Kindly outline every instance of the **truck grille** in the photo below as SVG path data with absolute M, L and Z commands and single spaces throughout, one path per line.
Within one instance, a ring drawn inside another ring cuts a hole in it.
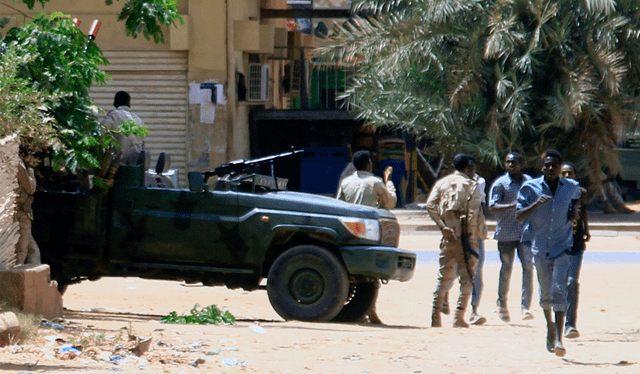
M 399 244 L 400 227 L 397 220 L 385 219 L 380 219 L 381 233 L 381 244 L 397 248 Z

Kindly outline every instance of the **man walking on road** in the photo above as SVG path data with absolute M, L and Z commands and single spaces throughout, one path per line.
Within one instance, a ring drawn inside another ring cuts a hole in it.
M 489 196 L 489 212 L 496 217 L 497 221 L 494 239 L 498 241 L 498 247 L 501 263 L 499 280 L 497 305 L 499 309 L 499 318 L 505 322 L 511 322 L 507 302 L 507 298 L 516 250 L 522 266 L 522 285 L 521 308 L 524 321 L 535 318 L 530 311 L 533 288 L 533 256 L 530 246 L 522 241 L 523 224 L 516 219 L 516 208 L 518 193 L 522 185 L 532 177 L 521 172 L 522 164 L 522 156 L 516 152 L 510 152 L 505 159 L 505 168 L 507 172 L 493 183 Z
M 567 253 L 573 243 L 573 227 L 578 218 L 577 207 L 573 202 L 581 197 L 581 189 L 575 180 L 560 178 L 562 159 L 559 152 L 552 150 L 547 150 L 543 159 L 543 176 L 526 182 L 519 191 L 516 215 L 519 221 L 525 221 L 523 240 L 531 242 L 538 278 L 540 294 L 540 302 L 547 324 L 546 348 L 550 352 L 555 352 L 556 356 L 562 357 L 567 353 L 562 343 L 562 335 L 567 303 L 567 282 L 571 256 Z M 552 308 L 555 315 L 552 317 Z
M 474 167 L 473 178 L 477 184 L 477 188 L 480 194 L 481 204 L 478 215 L 478 230 L 477 234 L 478 238 L 478 249 L 479 257 L 473 281 L 473 287 L 471 299 L 471 305 L 472 309 L 469 322 L 474 325 L 482 325 L 486 322 L 486 318 L 479 314 L 478 310 L 483 290 L 483 268 L 485 257 L 484 240 L 487 239 L 487 229 L 484 215 L 485 210 L 486 192 L 486 180 L 482 177 L 475 173 L 475 169 Z
M 465 154 L 459 154 L 454 157 L 453 163 L 456 171 L 436 182 L 427 200 L 426 207 L 430 216 L 442 232 L 443 236 L 440 246 L 439 267 L 439 272 L 433 299 L 432 320 L 431 327 L 442 327 L 441 315 L 444 298 L 451 286 L 454 278 L 457 273 L 460 284 L 460 293 L 454 318 L 454 327 L 468 328 L 469 324 L 464 321 L 464 316 L 473 288 L 473 280 L 477 264 L 478 237 L 477 232 L 477 218 L 480 207 L 480 194 L 477 188 L 477 183 L 471 178 L 474 174 L 475 160 L 472 156 Z
M 573 339 L 580 337 L 579 331 L 577 329 L 577 312 L 579 296 L 579 278 L 584 252 L 586 248 L 586 242 L 589 242 L 591 237 L 589 228 L 587 210 L 586 211 L 587 190 L 581 187 L 581 197 L 579 201 L 573 203 L 578 205 L 578 219 L 573 231 L 573 245 L 568 253 L 570 256 L 570 262 L 568 274 L 567 293 L 567 307 L 565 327 L 565 338 Z M 578 180 L 576 165 L 570 162 L 563 162 L 561 172 L 563 178 Z

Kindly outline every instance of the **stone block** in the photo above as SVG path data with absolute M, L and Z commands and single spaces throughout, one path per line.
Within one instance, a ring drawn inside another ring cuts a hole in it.
M 16 315 L 12 312 L 0 312 L 0 347 L 12 344 L 19 344 L 22 340 L 22 335 L 20 326 L 19 321 Z
M 5 303 L 7 308 L 15 308 L 24 312 L 40 316 L 49 319 L 62 317 L 62 297 L 57 288 L 57 282 L 50 279 L 50 269 L 49 265 L 24 264 L 7 270 L 0 271 L 0 303 Z

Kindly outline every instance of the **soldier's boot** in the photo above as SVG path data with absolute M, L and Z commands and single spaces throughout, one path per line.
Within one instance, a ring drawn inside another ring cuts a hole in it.
M 469 325 L 464 319 L 465 310 L 461 310 L 457 309 L 454 318 L 453 328 L 469 328 Z
M 461 288 L 461 293 L 458 299 L 457 307 L 455 313 L 453 327 L 456 328 L 469 328 L 469 324 L 464 320 L 465 311 L 471 297 L 472 285 L 471 281 L 469 279 L 465 279 L 464 284 Z
M 438 311 L 434 310 L 432 313 L 431 327 L 434 328 L 438 328 L 442 327 L 441 313 Z

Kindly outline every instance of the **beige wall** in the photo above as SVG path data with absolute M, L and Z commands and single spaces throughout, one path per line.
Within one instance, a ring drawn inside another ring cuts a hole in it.
M 94 19 L 99 19 L 102 23 L 96 42 L 102 50 L 108 51 L 171 50 L 189 50 L 188 82 L 197 82 L 214 81 L 223 85 L 227 103 L 216 106 L 216 116 L 213 124 L 200 123 L 200 104 L 189 105 L 189 123 L 187 124 L 188 156 L 190 160 L 210 159 L 209 169 L 235 158 L 245 158 L 249 156 L 248 106 L 238 106 L 236 102 L 235 71 L 246 72 L 247 54 L 235 51 L 229 40 L 233 40 L 233 20 L 242 20 L 259 19 L 260 9 L 260 0 L 181 0 L 178 4 L 179 10 L 185 21 L 185 25 L 170 28 L 164 32 L 165 44 L 156 44 L 139 35 L 136 39 L 126 36 L 124 23 L 116 21 L 123 4 L 115 0 L 112 6 L 106 6 L 104 0 L 53 0 L 43 9 L 48 13 L 59 11 L 81 20 L 80 29 L 87 34 Z M 43 10 L 40 5 L 30 11 L 19 0 L 12 6 L 30 15 Z M 18 14 L 9 8 L 0 5 L 0 15 L 13 15 Z M 26 19 L 19 15 L 10 26 L 16 26 Z
M 229 126 L 230 136 L 230 146 L 229 153 L 230 159 L 247 158 L 250 156 L 250 145 L 248 115 L 250 107 L 243 103 L 236 105 L 235 99 L 236 95 L 235 72 L 243 73 L 247 78 L 247 70 L 248 58 L 247 54 L 241 51 L 235 51 L 232 43 L 228 44 L 229 62 L 229 95 L 232 99 L 233 104 L 230 107 L 234 116 L 231 120 L 234 125 Z M 234 30 L 233 21 L 239 21 L 258 20 L 260 13 L 260 0 L 234 0 L 229 2 L 229 24 L 227 30 L 230 40 L 234 40 Z

